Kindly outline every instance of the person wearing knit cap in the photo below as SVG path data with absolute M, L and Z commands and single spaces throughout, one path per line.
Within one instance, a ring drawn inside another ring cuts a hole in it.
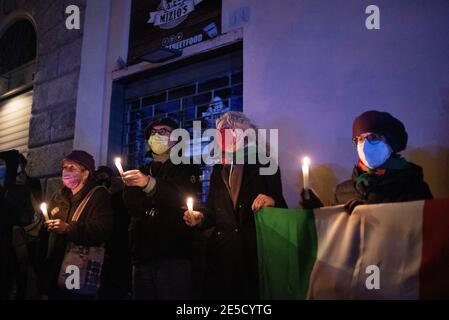
M 86 246 L 99 246 L 106 242 L 112 233 L 113 223 L 113 212 L 109 193 L 106 188 L 99 186 L 94 176 L 95 164 L 94 158 L 89 153 L 79 150 L 74 150 L 62 160 L 62 179 L 63 187 L 54 194 L 49 202 L 47 211 L 50 219 L 45 222 L 46 228 L 40 233 L 43 254 L 39 280 L 41 294 L 52 299 L 93 299 L 94 296 L 85 297 L 78 295 L 76 290 L 71 291 L 58 285 L 58 277 L 67 247 L 70 243 Z M 77 209 L 86 197 L 90 197 L 79 217 L 74 219 Z
M 418 200 L 433 199 L 432 194 L 423 177 L 423 171 L 421 167 L 405 160 L 399 153 L 407 148 L 408 135 L 403 123 L 389 113 L 377 111 L 367 111 L 357 117 L 353 122 L 352 139 L 356 148 L 359 159 L 353 170 L 352 178 L 338 185 L 336 189 L 335 198 L 337 204 L 345 204 L 346 212 L 351 213 L 357 205 L 365 204 L 414 201 Z M 322 206 L 321 202 L 316 194 L 312 190 L 309 199 L 305 199 L 303 191 L 301 195 L 303 207 L 310 209 Z

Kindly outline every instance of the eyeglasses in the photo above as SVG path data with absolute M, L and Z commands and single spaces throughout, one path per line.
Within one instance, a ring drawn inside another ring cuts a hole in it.
M 171 130 L 164 128 L 160 128 L 162 129 L 151 129 L 151 135 L 159 134 L 160 135 L 165 136 L 169 136 L 171 134 Z
M 362 143 L 366 140 L 367 140 L 372 144 L 376 144 L 382 141 L 385 141 L 385 137 L 381 135 L 374 133 L 366 133 L 368 134 L 363 134 L 354 138 L 353 139 L 354 144 L 357 145 Z

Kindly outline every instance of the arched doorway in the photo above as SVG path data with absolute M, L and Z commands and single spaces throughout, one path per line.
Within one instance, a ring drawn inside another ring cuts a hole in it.
M 22 153 L 26 152 L 28 148 L 29 124 L 31 115 L 32 95 L 33 84 L 36 67 L 37 44 L 35 28 L 30 20 L 24 18 L 17 20 L 11 24 L 4 30 L 0 30 L 0 151 L 15 149 Z

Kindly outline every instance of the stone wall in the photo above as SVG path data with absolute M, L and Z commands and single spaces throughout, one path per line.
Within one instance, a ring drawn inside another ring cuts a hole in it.
M 30 15 L 35 22 L 38 42 L 37 61 L 37 68 L 35 76 L 32 115 L 30 125 L 29 148 L 29 165 L 28 170 L 30 175 L 41 179 L 48 198 L 60 184 L 59 174 L 63 157 L 72 150 L 75 126 L 76 104 L 80 68 L 84 18 L 86 5 L 86 0 L 1 0 L 0 5 L 0 21 L 14 15 Z M 68 30 L 65 25 L 66 14 L 64 9 L 69 5 L 78 5 L 81 12 L 81 30 Z

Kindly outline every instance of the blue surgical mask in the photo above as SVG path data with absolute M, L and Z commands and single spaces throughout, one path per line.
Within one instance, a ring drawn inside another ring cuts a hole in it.
M 361 161 L 368 167 L 372 169 L 379 167 L 387 161 L 391 154 L 391 150 L 388 144 L 382 140 L 378 140 L 370 141 L 367 138 L 363 143 L 359 143 L 357 146 L 358 155 Z

